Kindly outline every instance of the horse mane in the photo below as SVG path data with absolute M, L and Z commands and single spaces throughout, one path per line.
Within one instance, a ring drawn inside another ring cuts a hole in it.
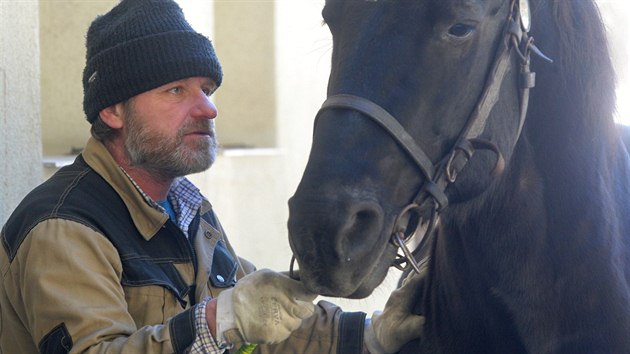
M 563 116 L 572 121 L 559 123 L 556 132 L 573 128 L 577 134 L 592 134 L 596 132 L 611 134 L 615 131 L 613 117 L 615 106 L 615 76 L 608 46 L 605 26 L 598 8 L 592 0 L 569 1 L 563 0 L 530 0 L 532 4 L 532 33 L 539 48 L 553 59 L 554 63 L 548 63 L 538 58 L 532 59 L 532 66 L 537 73 L 537 86 L 532 94 L 538 99 L 544 101 L 553 100 L 544 104 L 545 110 L 554 105 L 558 107 L 550 111 L 556 117 L 545 117 L 555 120 Z M 536 96 L 536 91 L 544 93 Z

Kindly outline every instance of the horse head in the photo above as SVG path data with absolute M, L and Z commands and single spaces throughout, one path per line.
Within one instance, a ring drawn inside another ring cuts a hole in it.
M 290 202 L 289 232 L 291 245 L 300 268 L 300 275 L 307 287 L 320 294 L 356 298 L 366 297 L 384 278 L 390 265 L 396 262 L 398 245 L 391 235 L 410 237 L 422 223 L 437 222 L 436 212 L 444 218 L 459 211 L 458 205 L 473 203 L 495 184 L 503 158 L 509 160 L 522 128 L 528 88 L 533 84 L 533 75 L 526 70 L 529 64 L 528 52 L 534 47 L 527 35 L 529 16 L 527 1 L 483 0 L 402 1 L 382 0 L 348 1 L 342 0 L 326 0 L 323 17 L 331 32 L 333 40 L 332 65 L 328 88 L 328 99 L 316 117 L 312 148 L 302 180 Z
M 614 74 L 606 42 L 606 31 L 594 1 L 528 0 L 327 0 L 322 14 L 333 36 L 332 64 L 327 99 L 316 116 L 311 153 L 302 179 L 288 206 L 290 242 L 305 286 L 320 294 L 354 298 L 366 297 L 383 280 L 390 265 L 419 267 L 415 260 L 427 260 L 427 278 L 413 310 L 427 317 L 422 338 L 406 345 L 401 353 L 630 353 L 630 218 L 630 159 L 614 122 Z M 423 237 L 414 253 L 415 234 Z M 555 60 L 549 64 L 537 47 Z

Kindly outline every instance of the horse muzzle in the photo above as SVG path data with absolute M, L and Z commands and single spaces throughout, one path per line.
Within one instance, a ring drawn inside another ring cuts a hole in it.
M 373 201 L 347 196 L 341 198 L 339 193 L 327 198 L 323 195 L 305 197 L 297 193 L 289 202 L 290 215 L 289 220 L 289 234 L 291 247 L 300 269 L 300 278 L 310 290 L 322 295 L 353 298 L 366 297 L 384 279 L 386 272 L 374 272 L 373 269 L 388 269 L 381 264 L 389 264 L 395 256 L 395 248 L 386 242 L 389 232 L 384 232 L 385 216 L 379 204 Z

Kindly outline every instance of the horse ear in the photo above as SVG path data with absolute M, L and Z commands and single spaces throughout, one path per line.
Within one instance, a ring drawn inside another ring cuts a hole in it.
M 531 25 L 531 12 L 529 2 L 529 0 L 519 0 L 519 10 L 522 29 L 525 32 L 529 32 Z

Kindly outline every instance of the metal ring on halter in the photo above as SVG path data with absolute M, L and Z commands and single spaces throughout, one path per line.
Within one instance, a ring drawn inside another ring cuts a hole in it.
M 395 220 L 392 235 L 390 241 L 397 248 L 401 248 L 403 251 L 403 255 L 397 254 L 395 259 L 391 265 L 404 272 L 411 265 L 415 270 L 417 266 L 413 260 L 413 257 L 405 244 L 415 236 L 421 222 L 418 220 L 418 226 L 412 231 L 409 230 L 409 219 L 405 220 L 407 225 L 403 225 L 403 217 L 407 216 L 412 210 L 421 208 L 417 203 L 412 203 L 403 208 Z M 406 263 L 406 266 L 402 265 Z
M 427 227 L 424 231 L 422 236 L 414 249 L 410 251 L 407 246 L 415 237 L 419 237 L 418 231 L 423 223 L 419 221 L 417 226 L 413 232 L 409 234 L 405 234 L 407 227 L 400 227 L 399 222 L 403 215 L 414 209 L 420 209 L 419 205 L 413 203 L 405 207 L 396 220 L 394 231 L 391 238 L 391 241 L 395 246 L 403 251 L 403 255 L 398 254 L 391 265 L 398 269 L 404 271 L 410 266 L 417 272 L 420 273 L 420 268 L 412 253 L 414 251 L 424 243 L 426 236 L 431 234 L 435 229 L 437 225 L 437 221 L 439 217 L 437 211 L 437 207 L 432 209 L 430 218 Z M 407 263 L 404 267 L 401 264 Z
M 404 236 L 404 232 L 399 232 L 392 235 L 392 239 L 403 252 L 404 256 L 405 261 L 406 260 L 407 264 L 412 266 L 411 267 L 419 274 L 420 273 L 420 269 L 413 256 L 405 244 L 403 240 L 400 235 L 402 234 Z
M 401 239 L 406 243 L 410 238 L 414 236 L 416 231 L 418 227 L 411 231 L 408 230 L 408 225 L 409 219 L 406 220 L 407 224 L 403 226 L 401 222 L 404 216 L 408 215 L 411 211 L 415 209 L 419 211 L 420 207 L 417 203 L 412 203 L 408 205 L 400 212 L 395 221 L 393 231 L 394 234 L 398 233 L 402 233 L 404 237 Z M 418 221 L 418 226 L 420 224 Z

